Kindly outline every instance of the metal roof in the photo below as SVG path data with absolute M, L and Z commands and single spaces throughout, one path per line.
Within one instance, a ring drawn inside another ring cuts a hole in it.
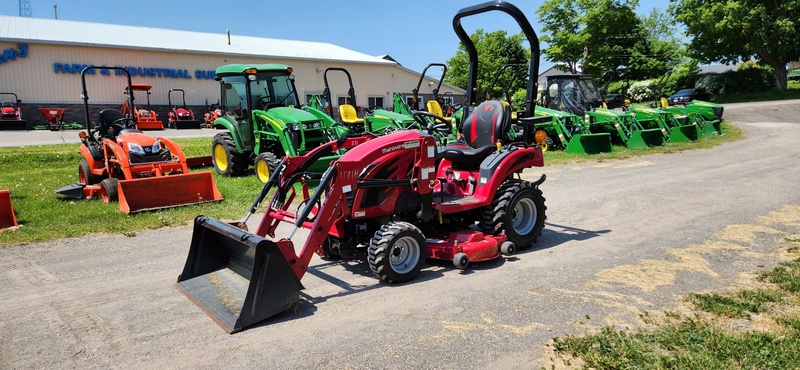
M 64 20 L 9 16 L 0 16 L 0 40 L 5 41 L 132 49 L 193 53 L 300 59 L 318 59 L 334 61 L 390 65 L 395 65 L 395 62 L 368 55 L 328 43 L 265 38 L 232 34 L 229 45 L 227 33 L 206 33 L 145 27 L 106 24 Z

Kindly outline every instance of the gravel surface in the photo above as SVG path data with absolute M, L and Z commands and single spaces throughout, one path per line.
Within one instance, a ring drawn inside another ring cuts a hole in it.
M 268 368 L 297 369 L 386 368 L 529 369 L 549 365 L 548 342 L 554 337 L 591 332 L 608 325 L 634 328 L 646 325 L 641 316 L 678 308 L 685 293 L 732 288 L 754 272 L 769 269 L 785 256 L 786 238 L 800 234 L 800 145 L 800 100 L 782 102 L 726 104 L 724 117 L 744 131 L 748 139 L 710 149 L 647 156 L 628 160 L 549 166 L 523 174 L 533 180 L 543 171 L 549 178 L 541 187 L 547 200 L 547 226 L 536 247 L 513 256 L 456 270 L 450 262 L 430 261 L 417 279 L 401 285 L 389 285 L 375 280 L 364 261 L 333 262 L 315 258 L 302 282 L 306 287 L 296 308 L 233 336 L 228 334 L 172 286 L 184 265 L 191 238 L 192 226 L 145 231 L 133 237 L 106 234 L 0 249 L 0 368 Z M 294 241 L 301 244 L 305 235 L 297 233 Z

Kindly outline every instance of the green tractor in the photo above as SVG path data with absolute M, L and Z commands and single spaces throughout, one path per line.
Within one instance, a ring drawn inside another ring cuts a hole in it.
M 302 155 L 321 145 L 337 139 L 341 135 L 321 111 L 301 108 L 295 86 L 291 66 L 280 64 L 231 64 L 216 68 L 216 79 L 220 82 L 221 90 L 220 106 L 223 113 L 212 123 L 215 128 L 228 130 L 215 135 L 212 142 L 212 163 L 218 173 L 227 176 L 239 176 L 245 174 L 252 164 L 259 181 L 266 182 L 282 157 Z M 337 155 L 321 157 L 311 170 L 323 172 Z
M 360 108 L 356 103 L 356 98 L 351 76 L 347 69 L 336 67 L 326 68 L 322 75 L 325 87 L 321 98 L 324 105 L 324 113 L 333 118 L 333 100 L 327 74 L 332 71 L 342 72 L 346 75 L 349 86 L 347 96 L 338 98 L 338 120 L 331 120 L 351 134 L 358 134 L 366 132 L 377 135 L 381 135 L 400 130 L 411 128 L 416 128 L 418 124 L 411 115 L 407 114 L 369 107 L 365 111 L 360 113 Z M 320 101 L 311 105 L 317 109 Z M 363 113 L 361 118 L 358 114 Z

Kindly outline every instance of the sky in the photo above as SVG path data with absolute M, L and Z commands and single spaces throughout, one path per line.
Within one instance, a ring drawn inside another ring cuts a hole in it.
M 161 28 L 224 34 L 228 28 L 233 36 L 240 35 L 304 41 L 325 42 L 373 56 L 389 55 L 404 67 L 420 72 L 430 63 L 444 63 L 456 54 L 459 42 L 452 25 L 453 16 L 462 8 L 482 3 L 482 0 L 405 0 L 401 1 L 367 0 L 334 1 L 326 0 L 285 1 L 195 0 L 191 1 L 179 0 L 162 1 L 146 0 L 125 1 L 113 0 L 29 0 L 33 17 L 68 20 Z M 461 23 L 468 35 L 480 28 L 487 32 L 506 30 L 510 35 L 519 32 L 519 27 L 510 16 L 499 10 L 463 18 Z M 542 30 L 535 13 L 545 0 L 511 0 L 525 14 L 537 34 Z M 653 8 L 666 9 L 668 2 L 663 0 L 639 0 L 638 14 L 648 14 Z M 0 14 L 19 16 L 18 0 L 0 0 Z M 540 72 L 553 65 L 542 58 Z

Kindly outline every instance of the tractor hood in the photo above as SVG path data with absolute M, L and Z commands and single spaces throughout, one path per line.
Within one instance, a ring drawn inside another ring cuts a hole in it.
M 300 123 L 311 123 L 319 121 L 317 117 L 306 111 L 300 109 L 285 107 L 277 107 L 268 110 L 266 113 L 269 117 L 282 122 L 285 124 Z
M 158 140 L 152 136 L 139 132 L 125 132 L 117 135 L 117 141 L 122 147 L 128 149 L 129 144 L 133 144 L 141 146 L 143 148 L 149 148 L 153 146 Z

